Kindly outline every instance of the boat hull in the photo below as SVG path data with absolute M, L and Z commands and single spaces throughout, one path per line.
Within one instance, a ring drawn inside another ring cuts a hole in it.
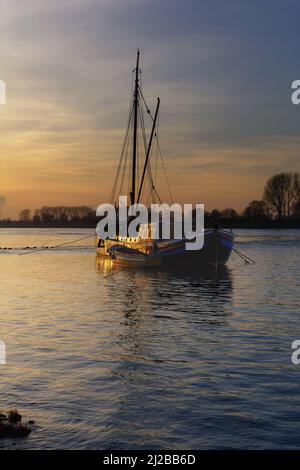
M 201 250 L 186 250 L 184 246 L 172 249 L 162 254 L 162 260 L 164 265 L 172 267 L 182 266 L 182 268 L 188 267 L 198 269 L 200 268 L 215 265 L 226 265 L 232 251 L 234 239 L 234 235 L 232 232 L 223 230 L 205 230 L 204 244 Z
M 118 240 L 98 240 L 97 247 L 97 255 L 103 257 L 112 259 L 115 264 L 119 264 L 141 266 L 162 266 L 189 269 L 199 269 L 214 265 L 226 265 L 232 251 L 234 239 L 234 235 L 231 231 L 222 229 L 206 229 L 204 235 L 204 244 L 201 250 L 186 250 L 185 245 L 185 240 L 169 240 L 156 242 L 147 240 L 143 242 L 121 242 Z

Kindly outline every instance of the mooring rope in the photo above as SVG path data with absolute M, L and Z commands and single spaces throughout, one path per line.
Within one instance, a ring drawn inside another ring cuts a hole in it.
M 119 273 L 120 272 L 124 271 L 124 268 L 120 269 L 117 269 L 119 270 L 113 271 L 114 272 L 108 274 L 104 276 L 103 275 L 103 279 L 104 279 Z
M 234 248 L 233 249 L 233 250 L 236 254 L 242 258 L 245 263 L 246 264 L 250 264 L 250 262 L 254 264 L 257 262 L 243 253 Z
M 72 240 L 67 242 L 62 243 L 48 247 L 42 247 L 31 250 L 33 251 L 28 251 L 25 253 L 19 253 L 20 257 L 22 255 L 32 254 L 49 249 L 52 249 L 64 246 L 80 241 L 85 240 L 90 238 L 95 237 L 95 234 L 87 236 L 81 238 Z

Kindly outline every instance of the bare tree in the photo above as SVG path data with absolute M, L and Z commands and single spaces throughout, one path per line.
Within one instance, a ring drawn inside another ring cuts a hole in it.
M 29 222 L 31 219 L 31 210 L 29 209 L 24 209 L 20 211 L 19 216 L 20 221 L 27 222 Z
M 289 218 L 292 212 L 292 209 L 296 199 L 298 198 L 299 192 L 299 173 L 280 173 L 270 178 L 265 185 L 263 198 L 271 210 L 276 213 L 278 220 L 282 221 Z

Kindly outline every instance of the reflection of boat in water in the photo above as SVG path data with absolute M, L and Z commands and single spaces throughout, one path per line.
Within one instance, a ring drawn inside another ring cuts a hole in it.
M 121 269 L 118 275 L 103 280 L 103 273 L 108 274 L 119 270 L 109 258 L 95 257 L 99 270 L 99 299 L 113 310 L 113 322 L 108 347 L 113 351 L 112 392 L 114 403 L 107 421 L 114 440 L 113 447 L 131 449 L 133 428 L 135 444 L 140 448 L 146 448 L 150 438 L 153 445 L 159 447 L 168 434 L 168 442 L 173 442 L 175 428 L 181 431 L 184 426 L 190 426 L 188 416 L 194 416 L 194 410 L 200 410 L 209 386 L 212 386 L 212 393 L 219 394 L 218 385 L 215 381 L 214 373 L 218 368 L 222 369 L 222 355 L 230 340 L 232 325 L 233 278 L 230 270 L 224 265 L 217 270 L 212 268 L 203 272 L 183 272 L 180 268 L 162 269 L 158 267 L 146 269 L 135 269 L 128 266 Z M 200 417 L 195 423 L 195 436 L 199 429 Z M 111 315 L 104 320 L 111 325 Z M 163 426 L 171 419 L 172 426 Z M 104 388 L 101 382 L 99 387 Z
M 134 268 L 137 266 L 133 263 L 117 263 L 109 257 L 98 256 L 95 258 L 96 262 L 96 269 L 104 275 L 104 278 L 109 277 L 117 273 L 122 272 L 129 277 L 136 279 L 136 275 L 140 279 L 142 285 L 147 284 L 153 277 L 166 284 L 172 280 L 180 282 L 181 286 L 186 285 L 188 287 L 189 283 L 197 284 L 199 289 L 206 285 L 211 285 L 213 290 L 211 294 L 216 293 L 216 286 L 221 285 L 226 287 L 230 286 L 230 291 L 232 287 L 232 281 L 230 271 L 226 265 L 218 265 L 217 270 L 215 265 L 200 266 L 196 269 L 183 270 L 181 264 L 173 263 L 175 264 L 155 265 L 149 266 L 147 270 L 138 271 Z M 172 296 L 174 296 L 175 292 L 172 292 Z
M 201 249 L 193 250 L 186 250 L 186 238 L 177 239 L 173 238 L 164 239 L 152 236 L 153 232 L 152 224 L 141 224 L 138 237 L 122 237 L 117 234 L 112 238 L 107 239 L 97 238 L 97 255 L 111 259 L 114 264 L 141 266 L 153 266 L 160 265 L 165 267 L 179 265 L 186 270 L 212 265 L 222 265 L 226 263 L 232 251 L 234 236 L 232 231 L 218 228 L 204 230 L 204 244 Z M 152 117 L 142 91 L 139 64 L 139 52 L 138 50 L 136 67 L 134 71 L 134 83 L 127 130 L 110 202 L 116 206 L 116 196 L 122 195 L 126 191 L 130 196 L 131 206 L 139 204 L 144 197 L 146 204 L 150 201 L 154 203 L 161 202 L 156 187 L 157 162 L 151 167 L 151 155 L 155 153 L 153 147 L 156 146 L 156 160 L 161 154 L 157 134 L 157 125 L 160 102 L 159 97 L 154 117 Z M 151 117 L 152 121 L 151 133 L 148 142 L 145 129 L 144 111 Z M 140 159 L 140 152 L 141 141 L 144 152 L 144 158 Z

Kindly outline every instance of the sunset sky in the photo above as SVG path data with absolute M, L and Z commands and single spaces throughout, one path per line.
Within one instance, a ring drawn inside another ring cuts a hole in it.
M 299 55 L 299 23 L 300 5 L 297 0 L 278 1 L 258 0 L 1 0 L 0 31 L 0 77 L 7 85 L 7 105 L 0 105 L 0 162 L 0 202 L 2 217 L 16 217 L 24 206 L 32 209 L 45 205 L 97 205 L 108 200 L 120 153 L 127 119 L 132 72 L 137 48 L 141 48 L 141 64 L 145 94 L 154 109 L 157 95 L 161 97 L 160 141 L 174 197 L 177 202 L 202 202 L 209 209 L 231 207 L 242 210 L 251 199 L 260 198 L 266 178 L 279 171 L 300 171 L 300 106 L 291 105 L 291 81 L 300 78 Z

